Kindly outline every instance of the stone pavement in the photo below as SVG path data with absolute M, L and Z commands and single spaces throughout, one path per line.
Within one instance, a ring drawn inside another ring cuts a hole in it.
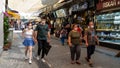
M 46 58 L 48 59 L 46 59 L 49 63 L 50 65 L 51 63 L 52 68 L 90 68 L 88 65 L 88 64 L 84 58 L 85 56 L 86 58 L 86 50 L 85 46 L 81 46 L 81 55 L 80 62 L 81 60 L 81 65 L 73 64 L 75 65 L 70 64 L 71 60 L 70 62 L 70 54 L 69 47 L 67 45 L 63 46 L 61 45 L 59 39 L 52 38 L 54 39 L 51 40 L 52 50 L 51 48 L 50 52 Z M 120 58 L 117 58 L 113 56 L 119 51 L 117 50 L 115 50 L 103 47 L 97 46 L 96 49 L 95 53 L 92 57 L 92 59 L 94 62 L 94 67 L 92 68 L 120 68 Z
M 21 35 L 16 33 L 16 35 L 14 32 L 14 37 L 13 44 L 10 50 L 6 51 L 3 51 L 0 57 L 0 68 L 48 68 L 47 64 L 46 64 L 41 61 L 37 61 L 34 57 L 33 62 L 34 63 L 30 64 L 28 62 L 28 60 L 25 60 L 24 55 L 24 46 L 22 44 L 23 38 L 22 40 Z
M 73 64 L 75 65 L 70 64 L 71 60 L 70 62 L 70 54 L 69 47 L 67 45 L 63 46 L 60 44 L 60 40 L 52 36 L 51 43 L 52 47 L 48 55 L 48 56 L 45 57 L 46 61 L 44 64 L 41 60 L 37 61 L 34 57 L 33 62 L 31 65 L 26 61 L 24 59 L 24 46 L 22 44 L 23 39 L 21 38 L 21 34 L 14 33 L 14 39 L 13 44 L 11 49 L 7 51 L 3 51 L 0 57 L 0 68 L 51 68 L 49 67 L 54 68 L 90 68 L 84 58 L 86 55 L 86 50 L 85 46 L 81 46 L 81 55 L 80 62 L 81 60 L 81 65 Z M 94 62 L 94 67 L 92 68 L 120 68 L 120 58 L 117 58 L 113 56 L 119 51 L 117 50 L 115 50 L 103 47 L 97 46 L 96 49 L 95 53 L 92 58 L 92 59 Z M 33 52 L 33 56 L 35 57 L 37 50 L 37 46 L 35 46 Z

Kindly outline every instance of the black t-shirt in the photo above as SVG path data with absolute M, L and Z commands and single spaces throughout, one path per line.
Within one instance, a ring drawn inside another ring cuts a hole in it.
M 37 33 L 37 39 L 42 40 L 47 40 L 47 34 L 49 30 L 48 25 L 47 24 L 43 25 L 42 24 L 38 24 L 35 30 L 35 31 L 39 31 Z

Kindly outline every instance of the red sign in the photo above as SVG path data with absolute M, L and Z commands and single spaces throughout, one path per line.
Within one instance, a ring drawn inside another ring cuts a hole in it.
M 97 4 L 97 10 L 101 10 L 110 8 L 119 7 L 120 5 L 120 0 L 108 0 L 110 1 L 101 2 Z

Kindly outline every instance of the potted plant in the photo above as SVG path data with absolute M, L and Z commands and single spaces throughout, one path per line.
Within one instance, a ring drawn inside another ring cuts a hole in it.
M 9 28 L 8 17 L 5 16 L 4 19 L 4 43 L 3 50 L 8 50 L 9 48 L 8 36 L 9 34 Z

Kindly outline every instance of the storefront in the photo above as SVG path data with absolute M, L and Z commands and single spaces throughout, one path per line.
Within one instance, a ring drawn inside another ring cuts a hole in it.
M 88 6 L 88 2 L 78 2 L 78 3 L 71 6 L 69 10 L 69 15 L 70 15 L 72 20 L 72 24 L 76 23 L 77 24 L 81 26 L 82 28 L 86 28 L 86 21 L 85 20 L 88 14 L 87 15 Z
M 96 16 L 97 20 L 96 27 L 97 25 L 97 34 L 99 38 L 101 43 L 100 44 L 104 46 L 106 46 L 117 49 L 120 49 L 120 6 L 119 8 L 120 4 L 120 0 L 106 0 L 108 1 L 103 1 L 98 3 L 97 6 L 97 12 L 98 12 Z
M 64 27 L 64 25 L 68 23 L 67 20 L 66 16 L 67 18 L 67 12 L 65 8 L 63 8 L 55 11 L 56 17 L 57 17 L 55 22 L 57 23 L 55 23 L 56 29 L 60 29 L 59 30 L 63 27 Z

